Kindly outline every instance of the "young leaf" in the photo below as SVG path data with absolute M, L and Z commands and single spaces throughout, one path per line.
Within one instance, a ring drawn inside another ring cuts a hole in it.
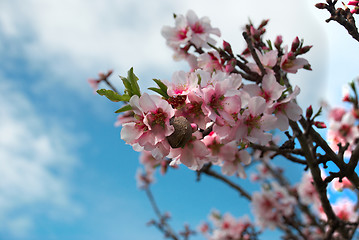
M 136 95 L 141 96 L 140 89 L 140 88 L 137 82 L 139 80 L 137 76 L 133 73 L 133 68 L 131 68 L 128 72 L 128 76 L 127 78 L 129 81 L 131 85 L 131 89 L 133 94 Z
M 130 96 L 126 94 L 122 95 L 119 94 L 111 90 L 103 89 L 99 89 L 101 90 L 97 90 L 97 93 L 102 96 L 105 96 L 110 100 L 114 102 L 127 101 L 129 101 L 130 97 Z
M 121 79 L 124 85 L 126 90 L 125 89 L 126 94 L 127 92 L 129 96 L 133 96 L 134 95 L 132 91 L 131 83 L 129 82 L 127 78 L 120 76 Z
M 159 87 L 159 89 L 157 88 L 149 88 L 149 89 L 158 93 L 166 99 L 170 98 L 169 97 L 167 93 L 167 91 L 168 87 L 160 80 L 156 79 L 153 79 Z M 161 93 L 158 91 L 159 90 L 161 90 Z M 153 90 L 156 89 L 157 89 L 157 90 Z
M 119 113 L 127 111 L 132 110 L 132 106 L 130 105 L 126 105 L 124 106 L 119 109 L 115 111 L 115 113 Z
M 150 87 L 149 89 L 148 87 L 148 89 L 153 91 L 159 94 L 166 99 L 170 98 L 169 97 L 167 93 L 165 92 L 163 92 L 163 90 L 159 88 Z
M 152 80 L 155 81 L 157 85 L 158 85 L 160 89 L 167 93 L 167 90 L 168 88 L 161 80 L 155 79 Z

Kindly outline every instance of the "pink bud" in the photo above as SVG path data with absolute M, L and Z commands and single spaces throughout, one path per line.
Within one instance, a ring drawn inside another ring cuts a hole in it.
M 275 43 L 274 44 L 277 49 L 280 49 L 281 44 L 283 43 L 282 36 L 280 35 L 279 34 L 276 38 Z
M 358 6 L 359 2 L 359 1 L 349 1 L 348 5 L 357 6 Z
M 264 20 L 263 20 L 258 28 L 260 28 L 258 29 L 262 28 L 268 24 L 269 20 L 270 19 L 266 19 Z
M 292 52 L 296 52 L 297 48 L 299 47 L 300 41 L 298 37 L 297 37 L 293 40 L 292 44 L 291 49 Z
M 225 70 L 227 73 L 231 73 L 235 68 L 236 64 L 236 59 L 230 59 L 232 60 L 228 61 L 227 65 L 225 66 Z
M 313 113 L 313 110 L 311 105 L 307 108 L 306 113 L 306 118 L 309 119 L 310 119 Z
M 224 41 L 223 42 L 223 49 L 230 54 L 233 55 L 232 49 L 230 44 L 228 42 Z
M 323 122 L 315 121 L 314 124 L 316 127 L 322 129 L 322 128 L 326 128 L 327 127 L 325 123 Z
M 314 7 L 317 7 L 319 9 L 325 9 L 327 5 L 328 4 L 322 3 L 318 3 L 314 5 L 316 6 Z
M 308 46 L 305 46 L 300 49 L 300 54 L 303 54 L 308 52 L 312 47 L 312 45 Z

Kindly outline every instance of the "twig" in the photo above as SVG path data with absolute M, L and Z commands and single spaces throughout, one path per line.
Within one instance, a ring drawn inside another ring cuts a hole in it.
M 172 229 L 167 223 L 166 221 L 163 221 L 164 217 L 161 213 L 157 204 L 153 196 L 153 195 L 148 186 L 145 188 L 144 189 L 149 200 L 153 209 L 159 220 L 159 224 L 157 224 L 157 227 L 167 236 L 173 239 L 174 240 L 179 240 L 179 239 L 176 235 Z M 163 226 L 160 225 L 162 224 Z
M 359 41 L 359 34 L 358 30 L 356 26 L 355 20 L 352 14 L 348 8 L 344 10 L 340 8 L 336 9 L 334 5 L 338 2 L 329 0 L 327 1 L 328 5 L 327 4 L 325 8 L 330 12 L 331 16 L 330 18 L 325 21 L 329 22 L 333 20 L 337 22 L 345 28 L 348 32 L 355 40 Z
M 247 43 L 249 49 L 254 60 L 259 68 L 261 72 L 261 76 L 263 77 L 266 73 L 266 71 L 263 66 L 257 54 L 254 49 L 253 44 L 252 46 L 252 41 L 249 37 L 247 33 L 248 32 L 243 32 L 242 34 Z

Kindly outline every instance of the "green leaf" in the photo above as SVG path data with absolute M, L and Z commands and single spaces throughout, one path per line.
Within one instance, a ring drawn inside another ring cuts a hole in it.
M 119 109 L 115 111 L 115 113 L 119 113 L 127 111 L 132 110 L 132 106 L 130 105 L 126 105 L 124 106 Z
M 129 101 L 130 97 L 130 96 L 126 94 L 122 95 L 119 94 L 111 90 L 103 89 L 99 89 L 101 90 L 97 90 L 97 93 L 102 96 L 105 96 L 110 100 L 114 102 L 127 101 Z
M 133 68 L 131 68 L 128 72 L 128 76 L 127 78 L 129 81 L 131 85 L 131 89 L 133 94 L 136 95 L 141 96 L 140 89 L 140 88 L 137 82 L 139 80 L 137 76 L 133 73 Z
M 131 83 L 129 82 L 127 78 L 120 76 L 121 79 L 124 85 L 126 90 L 124 91 L 130 96 L 134 95 L 132 91 Z
M 312 119 L 314 120 L 315 118 L 319 116 L 322 112 L 322 107 L 320 107 L 318 111 L 314 116 Z
M 158 93 L 166 99 L 170 98 L 169 97 L 168 93 L 167 95 L 167 90 L 168 88 L 162 81 L 157 79 L 153 79 L 159 87 L 159 89 L 157 88 L 147 88 Z M 157 90 L 161 90 L 161 92 L 160 92 Z
M 159 88 L 150 87 L 149 89 L 148 87 L 148 89 L 153 91 L 159 94 L 165 98 L 166 99 L 170 98 L 169 97 L 166 92 L 163 92 L 163 90 Z
M 220 51 L 217 47 L 212 44 L 208 42 L 207 43 L 210 47 L 214 49 L 218 52 L 220 52 Z
M 162 81 L 157 79 L 153 79 L 153 81 L 157 82 L 156 83 L 160 88 L 162 90 L 167 93 L 167 90 L 168 88 Z

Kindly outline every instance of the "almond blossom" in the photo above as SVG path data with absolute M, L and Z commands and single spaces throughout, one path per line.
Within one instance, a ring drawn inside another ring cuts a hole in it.
M 244 110 L 242 114 L 238 116 L 239 122 L 240 127 L 237 128 L 236 137 L 238 139 L 249 142 L 258 143 L 265 145 L 271 140 L 272 136 L 270 133 L 266 132 L 267 131 L 275 128 L 276 117 L 272 115 L 266 113 L 266 101 L 261 97 L 257 96 L 251 98 L 248 103 L 248 108 Z
M 255 49 L 256 53 L 260 61 L 267 73 L 274 74 L 274 71 L 271 69 L 277 64 L 278 58 L 278 51 L 276 50 L 272 50 L 268 51 L 263 54 L 259 52 L 259 50 Z M 248 63 L 247 66 L 253 71 L 259 73 L 257 74 L 261 74 L 261 72 L 257 64 L 255 63 Z
M 155 95 L 149 95 L 145 93 L 139 97 L 135 94 L 130 100 L 130 104 L 133 110 L 136 121 L 123 124 L 121 132 L 121 138 L 128 144 L 132 145 L 137 144 L 145 149 L 145 150 L 150 151 L 157 149 L 160 155 L 157 157 L 163 157 L 167 155 L 169 151 L 169 146 L 166 142 L 166 137 L 173 133 L 174 129 L 170 124 L 169 121 L 174 115 L 174 110 L 168 102 Z
M 290 73 L 297 73 L 298 70 L 305 67 L 305 66 L 309 65 L 309 62 L 305 59 L 296 57 L 294 53 L 290 51 L 288 53 L 287 47 L 285 47 L 285 52 L 281 59 L 280 65 L 282 70 L 287 72 Z
M 273 184 L 271 189 L 264 190 L 264 189 L 260 192 L 256 192 L 252 194 L 252 210 L 256 220 L 256 223 L 263 228 L 267 228 L 273 229 L 279 225 L 283 224 L 283 217 L 290 217 L 293 213 L 296 202 L 295 198 L 289 195 L 286 190 L 277 184 Z
M 238 219 L 234 218 L 229 212 L 221 216 L 217 213 L 212 213 L 213 216 L 211 218 L 214 225 L 214 229 L 210 235 L 208 232 L 208 224 L 202 225 L 202 233 L 206 235 L 209 240 L 222 240 L 226 239 L 230 240 L 243 239 L 252 239 L 248 231 L 249 228 L 253 228 L 253 225 L 250 220 L 247 216 L 242 217 Z
M 270 108 L 269 107 L 269 112 L 273 112 L 275 115 L 277 119 L 276 127 L 282 131 L 284 131 L 288 129 L 289 125 L 289 119 L 293 121 L 297 121 L 301 119 L 302 110 L 299 106 L 295 101 L 296 96 L 300 94 L 300 89 L 297 85 L 291 94 L 282 99 L 272 104 Z
M 204 137 L 203 141 L 211 152 L 210 158 L 214 159 L 210 161 L 221 165 L 221 170 L 223 174 L 231 176 L 236 173 L 242 178 L 246 178 L 246 174 L 242 165 L 248 165 L 251 161 L 251 156 L 247 151 L 243 150 L 239 151 L 238 148 L 238 144 L 234 141 L 225 144 L 221 143 L 220 137 L 216 135 L 216 133 L 212 131 L 210 134 Z
M 337 118 L 333 118 L 330 122 L 328 131 L 327 136 L 328 141 L 330 142 L 331 146 L 334 150 L 338 150 L 338 146 L 339 142 L 343 147 L 346 143 L 349 143 L 349 149 L 353 150 L 356 145 L 356 141 L 359 137 L 359 130 L 357 126 L 355 125 L 356 121 L 356 119 L 352 112 L 346 112 L 345 114 L 341 116 L 341 119 L 337 114 Z M 349 153 L 347 150 L 346 154 L 348 155 Z
M 201 136 L 201 132 L 196 132 L 192 134 L 192 136 L 191 140 L 187 142 L 185 146 L 183 148 L 179 148 L 171 149 L 171 150 L 168 156 L 168 157 L 173 159 L 170 165 L 177 165 L 181 163 L 185 165 L 189 168 L 193 170 L 199 170 L 203 165 L 209 161 L 208 156 L 210 152 L 209 151 L 205 144 L 200 140 Z

